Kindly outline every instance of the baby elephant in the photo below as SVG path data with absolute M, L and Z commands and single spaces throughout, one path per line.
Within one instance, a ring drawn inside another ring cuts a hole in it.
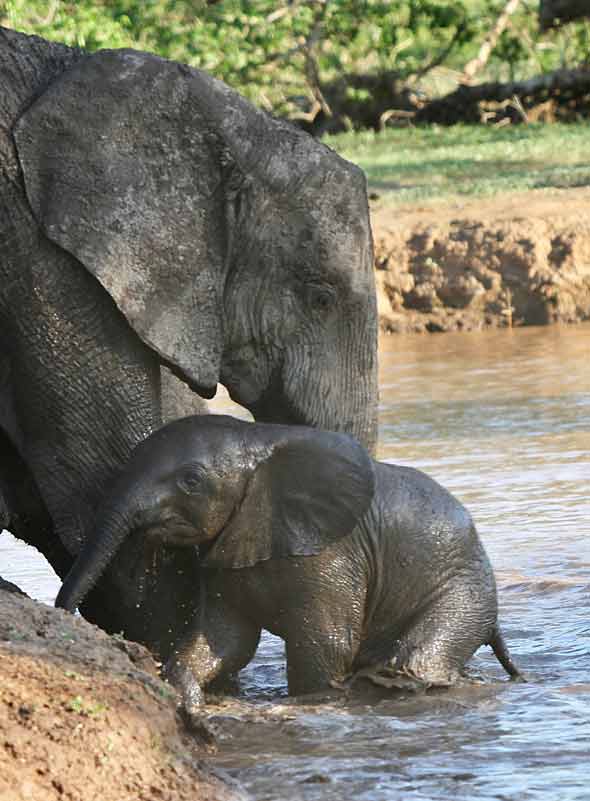
M 187 712 L 196 711 L 207 683 L 237 672 L 253 658 L 263 627 L 286 642 L 289 693 L 316 692 L 359 673 L 421 682 L 422 686 L 448 685 L 459 677 L 467 661 L 482 644 L 489 644 L 510 676 L 519 677 L 498 628 L 496 588 L 492 570 L 468 511 L 441 486 L 417 470 L 373 461 L 357 442 L 346 435 L 298 427 L 247 423 L 231 418 L 211 415 L 185 418 L 168 424 L 138 446 L 101 513 L 96 534 L 86 545 L 62 587 L 55 604 L 74 611 L 128 535 L 137 530 L 168 545 L 200 548 L 202 574 L 200 611 L 164 669 L 168 678 L 181 690 Z

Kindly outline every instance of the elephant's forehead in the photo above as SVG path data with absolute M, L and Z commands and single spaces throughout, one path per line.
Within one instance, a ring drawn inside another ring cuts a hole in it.
M 351 198 L 344 192 L 339 192 L 335 191 L 327 193 L 314 203 L 310 203 L 307 207 L 313 227 L 320 235 L 333 238 L 336 232 L 339 237 L 353 239 L 359 241 L 368 236 L 370 228 L 367 210 L 364 202 L 358 197 Z
M 207 432 L 206 436 L 200 437 L 184 447 L 187 456 L 199 461 L 206 465 L 216 468 L 227 467 L 234 463 L 237 456 L 241 451 L 241 446 L 239 440 L 228 432 L 213 429 Z
M 233 443 L 238 443 L 238 433 L 235 427 L 224 422 L 220 416 L 207 415 L 183 418 L 176 420 L 164 426 L 155 432 L 137 447 L 136 454 L 138 459 L 145 459 L 150 456 L 156 459 L 172 458 L 176 461 L 183 459 L 190 460 L 224 451 L 230 448 Z
M 355 272 L 359 271 L 364 274 L 370 266 L 371 240 L 370 228 L 365 218 L 361 215 L 339 219 L 324 217 L 317 222 L 316 237 L 318 251 L 324 261 L 335 269 L 344 273 L 353 279 Z
M 232 425 L 226 425 L 214 415 L 206 415 L 197 424 L 192 426 L 185 431 L 179 430 L 178 436 L 173 439 L 177 455 L 187 461 L 201 462 L 205 465 L 216 466 L 233 464 L 243 449 L 242 439 L 240 429 Z
M 333 269 L 337 272 L 351 277 L 355 270 L 365 271 L 368 267 L 367 258 L 370 254 L 371 237 L 368 221 L 362 214 L 350 215 L 335 215 L 333 208 L 330 214 L 323 207 L 316 208 L 310 207 L 302 214 L 285 215 L 285 248 L 291 244 L 291 234 L 297 238 L 297 252 L 302 255 L 311 259 L 325 269 Z M 276 242 L 276 231 L 274 235 Z

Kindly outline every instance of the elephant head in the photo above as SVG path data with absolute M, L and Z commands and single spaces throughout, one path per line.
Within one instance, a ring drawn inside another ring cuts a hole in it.
M 29 204 L 47 237 L 77 258 L 102 284 L 135 331 L 167 367 L 205 398 L 213 397 L 218 381 L 260 421 L 300 423 L 353 434 L 370 448 L 376 443 L 377 325 L 371 237 L 364 177 L 361 171 L 301 131 L 258 110 L 224 84 L 199 71 L 147 54 L 131 51 L 104 51 L 83 57 L 56 80 L 23 114 L 13 132 Z
M 199 546 L 205 567 L 244 568 L 272 558 L 315 554 L 350 533 L 370 504 L 375 487 L 372 461 L 363 447 L 347 435 L 279 425 L 262 425 L 220 416 L 187 417 L 164 426 L 138 446 L 103 507 L 93 537 L 88 540 L 58 594 L 56 605 L 73 611 L 82 601 L 130 534 L 141 532 L 148 539 L 176 546 Z

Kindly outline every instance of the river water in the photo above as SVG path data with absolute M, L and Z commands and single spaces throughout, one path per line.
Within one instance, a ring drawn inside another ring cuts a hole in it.
M 524 801 L 580 801 L 590 799 L 590 326 L 573 327 L 531 328 L 480 333 L 389 337 L 381 343 L 380 459 L 423 469 L 453 492 L 470 509 L 496 571 L 503 629 L 515 660 L 527 675 L 527 684 L 510 684 L 488 648 L 479 650 L 471 665 L 484 681 L 471 687 L 417 696 L 401 694 L 367 698 L 287 699 L 282 642 L 265 635 L 255 660 L 242 674 L 240 697 L 217 701 L 210 709 L 221 743 L 213 763 L 238 778 L 255 799 L 269 801 L 357 801 L 489 799 Z M 0 537 L 1 572 L 41 600 L 52 601 L 58 582 L 37 556 L 5 536 Z M 218 411 L 232 410 L 223 398 L 215 404 Z

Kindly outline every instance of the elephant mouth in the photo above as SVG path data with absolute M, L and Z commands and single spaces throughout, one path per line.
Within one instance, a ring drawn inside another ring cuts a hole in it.
M 185 546 L 198 544 L 202 537 L 198 529 L 191 523 L 178 514 L 170 514 L 163 517 L 145 521 L 134 530 L 141 534 L 148 540 L 154 543 L 176 546 Z
M 261 395 L 253 402 L 249 404 L 247 408 L 258 422 L 294 425 L 303 425 L 312 426 L 315 422 L 301 412 L 286 394 L 282 377 L 282 365 L 274 371 L 270 382 Z
M 187 526 L 183 527 L 177 526 L 178 527 L 167 528 L 157 536 L 158 541 L 167 545 L 176 547 L 197 546 L 201 538 L 196 530 L 192 527 Z
M 257 422 L 272 423 L 277 423 L 289 425 L 311 425 L 311 421 L 305 418 L 305 416 L 297 411 L 288 401 L 270 393 L 266 393 L 254 403 L 249 406 L 249 410 L 252 414 Z

